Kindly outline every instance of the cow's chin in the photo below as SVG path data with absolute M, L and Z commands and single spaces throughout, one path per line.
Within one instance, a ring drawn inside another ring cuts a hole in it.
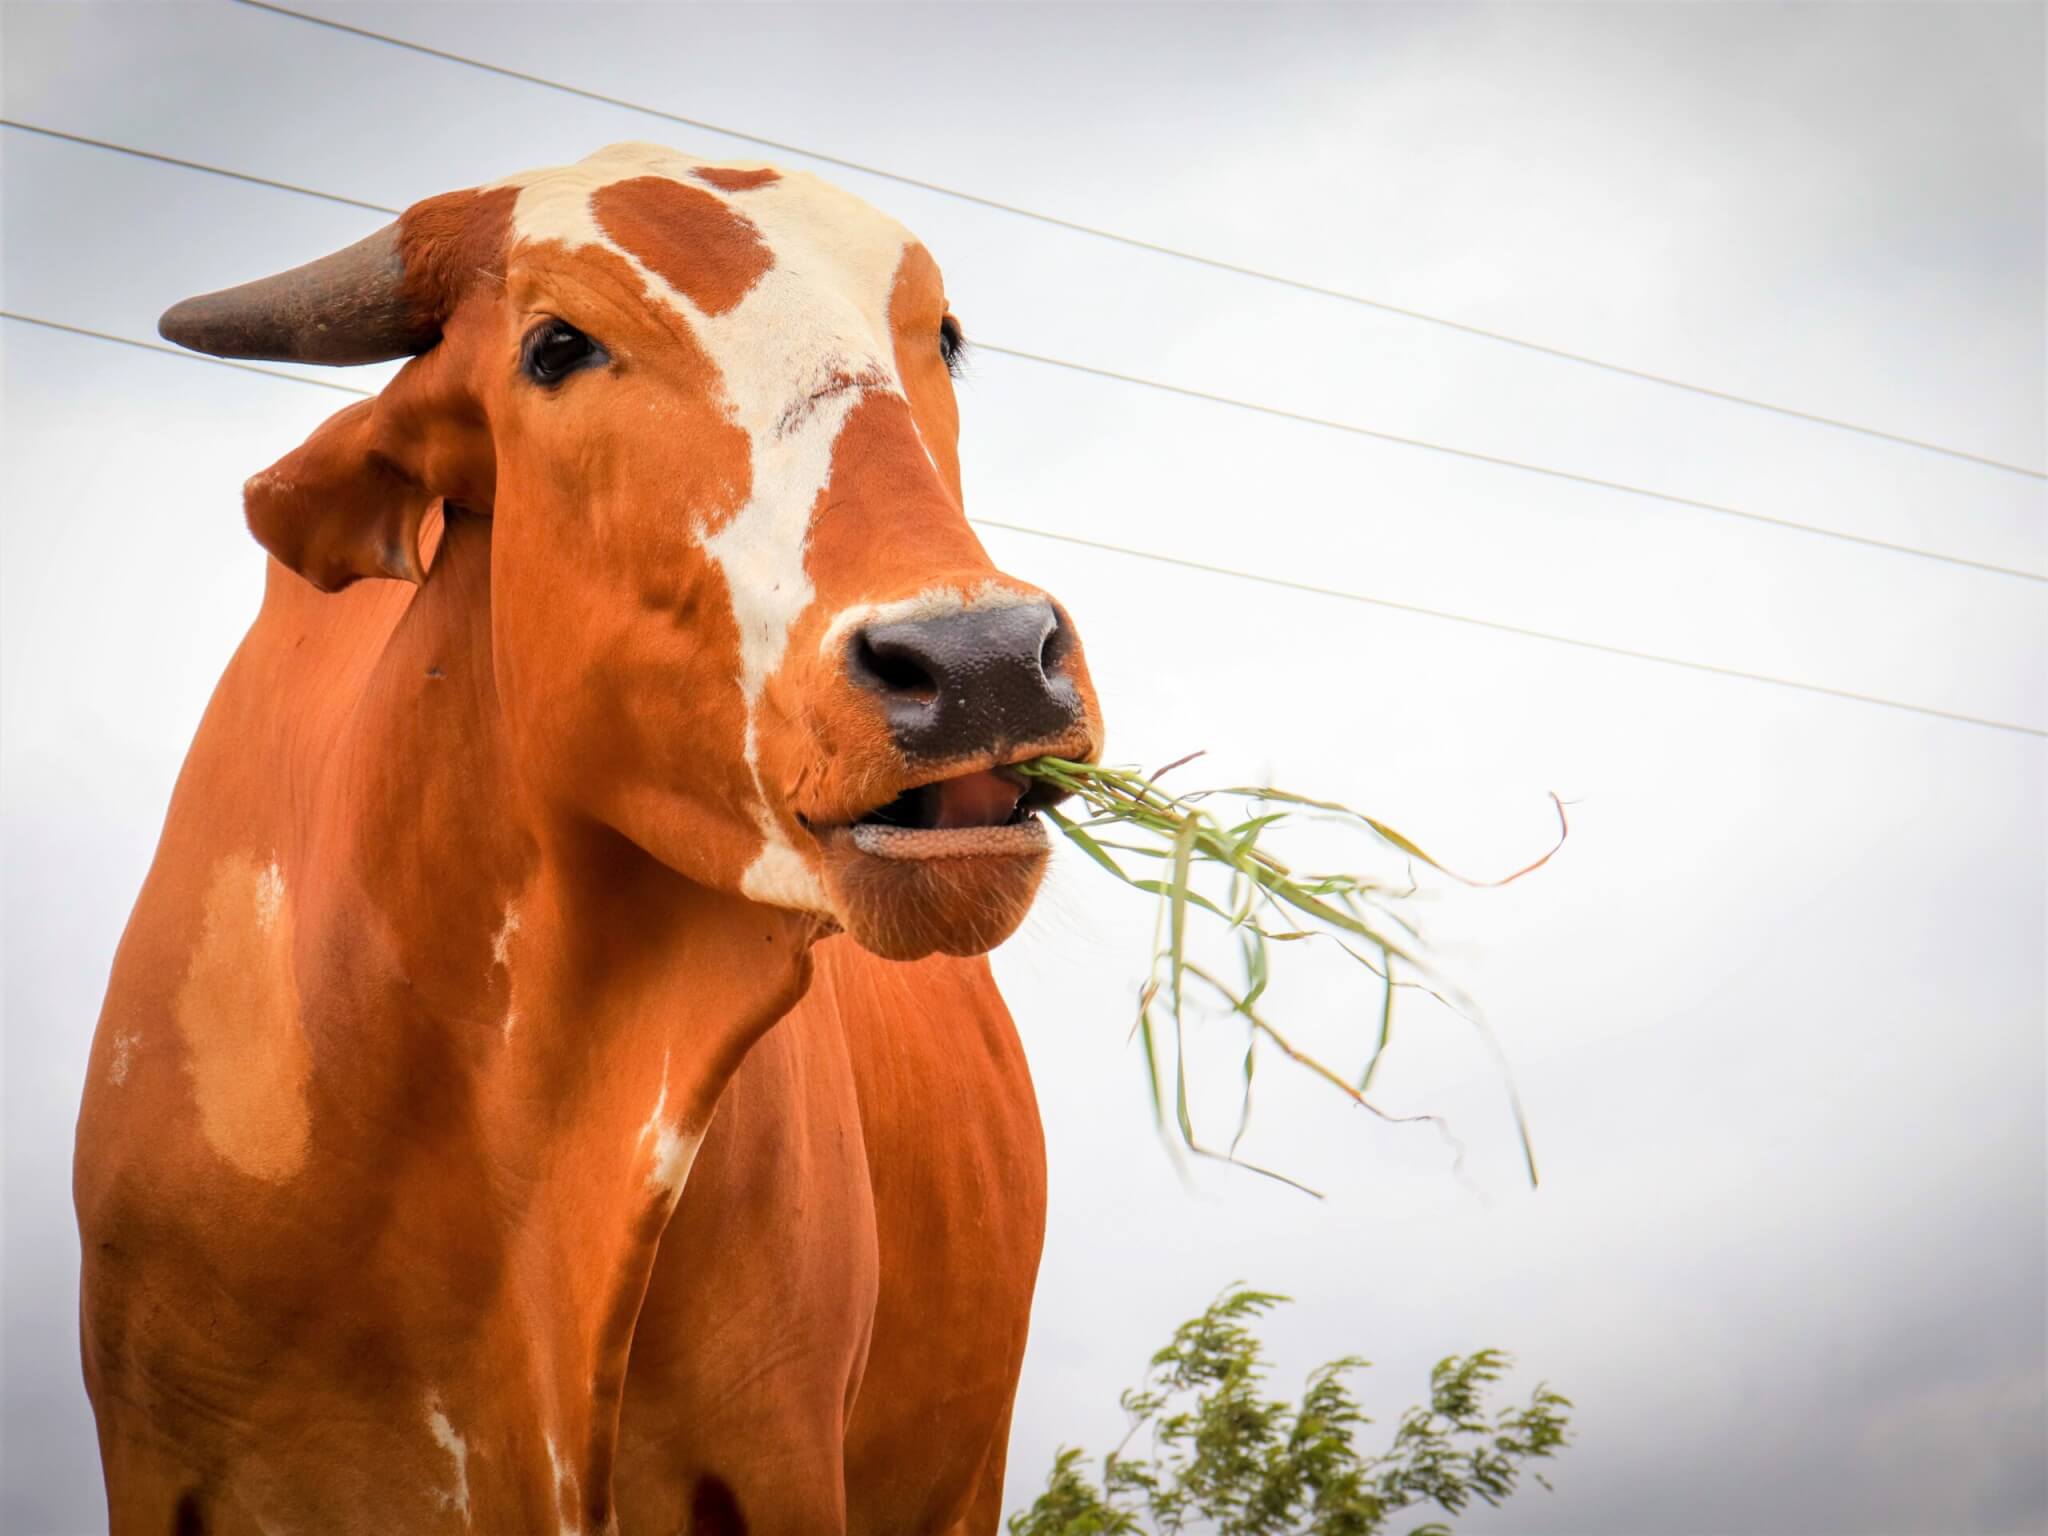
M 1043 823 L 1034 816 L 1016 824 L 944 830 L 869 826 L 838 827 L 820 836 L 824 884 L 843 928 L 861 946 L 885 959 L 915 960 L 937 952 L 961 957 L 983 954 L 1010 937 L 1025 916 L 1047 869 L 1050 847 Z

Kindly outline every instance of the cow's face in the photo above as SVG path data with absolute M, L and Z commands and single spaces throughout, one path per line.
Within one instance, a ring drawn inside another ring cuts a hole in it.
M 1100 724 L 1073 622 L 1045 593 L 994 568 L 962 513 L 950 361 L 960 339 L 935 262 L 901 227 L 849 195 L 804 174 L 703 163 L 655 146 L 623 145 L 576 164 L 416 206 L 398 226 L 411 324 L 432 304 L 434 343 L 371 405 L 344 414 L 249 488 L 251 524 L 277 554 L 325 586 L 368 573 L 414 575 L 417 517 L 431 499 L 492 516 L 491 629 L 498 694 L 522 776 L 556 805 L 612 826 L 694 880 L 835 920 L 885 956 L 980 952 L 1008 935 L 1027 909 L 1048 858 L 1035 792 L 1006 766 L 1043 752 L 1091 756 Z M 337 447 L 412 484 L 407 510 L 352 541 L 306 534 L 324 465 Z

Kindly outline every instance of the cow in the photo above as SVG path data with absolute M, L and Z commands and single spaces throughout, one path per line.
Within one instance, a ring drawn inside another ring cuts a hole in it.
M 1021 1044 L 983 957 L 1020 924 L 1048 864 L 1047 793 L 1014 765 L 1099 750 L 1102 719 L 1072 619 L 1047 593 L 996 568 L 964 517 L 951 372 L 962 338 L 932 256 L 895 221 L 812 175 L 624 143 L 577 162 L 422 201 L 367 240 L 298 269 L 173 306 L 162 334 L 211 355 L 337 365 L 408 359 L 377 396 L 345 408 L 243 488 L 247 525 L 270 556 L 261 607 L 204 713 L 111 974 L 78 1123 L 74 1184 L 82 1244 L 81 1343 L 115 1536 L 435 1532 L 987 1532 L 997 1528 L 1008 1428 L 1044 1230 L 1044 1143 Z

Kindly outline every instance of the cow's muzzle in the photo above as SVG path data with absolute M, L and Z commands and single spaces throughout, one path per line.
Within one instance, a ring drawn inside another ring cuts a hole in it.
M 1067 665 L 1076 649 L 1070 625 L 1050 602 L 1032 601 L 1009 606 L 863 627 L 850 638 L 846 666 L 855 683 L 880 695 L 892 740 L 909 764 L 935 764 L 968 759 L 1005 760 L 1013 748 L 1068 736 L 1082 719 L 1083 703 Z

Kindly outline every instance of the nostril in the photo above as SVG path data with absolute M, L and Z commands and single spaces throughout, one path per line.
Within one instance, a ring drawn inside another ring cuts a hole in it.
M 1056 607 L 1051 610 L 1050 624 L 1040 645 L 1038 661 L 1041 673 L 1048 679 L 1054 677 L 1070 650 L 1068 630 L 1063 616 Z
M 853 653 L 854 666 L 886 692 L 924 702 L 937 697 L 938 682 L 928 668 L 903 646 L 889 641 L 878 645 L 865 632 L 857 637 Z
M 1081 704 L 1070 668 L 1079 669 L 1079 641 L 1071 622 L 1049 603 L 1028 601 L 964 607 L 954 612 L 862 625 L 846 638 L 843 664 L 848 681 L 871 695 L 898 746 L 909 758 L 929 761 L 1004 753 L 1015 747 L 1054 740 L 1071 728 Z

